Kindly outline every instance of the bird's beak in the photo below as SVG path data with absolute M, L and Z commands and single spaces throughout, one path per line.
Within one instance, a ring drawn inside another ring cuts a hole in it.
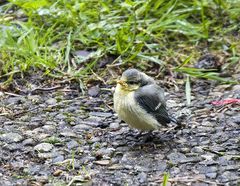
M 128 86 L 126 82 L 122 80 L 117 80 L 117 82 L 116 80 L 117 84 L 119 84 L 125 88 L 129 87 Z

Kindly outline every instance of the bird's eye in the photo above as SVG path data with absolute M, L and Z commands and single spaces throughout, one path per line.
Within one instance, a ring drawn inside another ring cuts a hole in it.
M 139 83 L 136 81 L 130 81 L 126 82 L 130 85 L 134 85 Z

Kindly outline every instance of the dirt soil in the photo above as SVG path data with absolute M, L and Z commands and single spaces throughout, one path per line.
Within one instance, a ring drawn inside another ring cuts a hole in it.
M 171 114 L 178 118 L 182 118 L 184 126 L 179 129 L 164 128 L 159 131 L 154 131 L 150 139 L 146 134 L 138 136 L 138 131 L 131 129 L 124 122 L 120 121 L 112 109 L 112 86 L 100 85 L 90 87 L 86 96 L 75 89 L 63 87 L 56 87 L 52 89 L 37 89 L 23 93 L 0 92 L 0 126 L 0 185 L 8 186 L 13 185 L 34 185 L 39 186 L 64 185 L 160 185 L 163 181 L 163 176 L 165 172 L 169 173 L 168 185 L 193 185 L 197 186 L 218 185 L 240 185 L 240 179 L 240 107 L 239 103 L 217 106 L 212 104 L 212 101 L 223 100 L 227 98 L 240 98 L 240 85 L 221 85 L 203 80 L 193 81 L 192 86 L 192 106 L 186 106 L 185 92 L 184 85 L 179 85 L 177 90 L 173 86 L 165 87 L 168 109 Z

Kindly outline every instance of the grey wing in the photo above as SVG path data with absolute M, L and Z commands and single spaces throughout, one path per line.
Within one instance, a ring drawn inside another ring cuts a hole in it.
M 151 84 L 153 85 L 148 85 L 141 88 L 137 90 L 135 94 L 135 98 L 139 105 L 145 110 L 149 113 L 160 123 L 164 125 L 165 125 L 171 121 L 166 109 L 166 104 L 164 98 L 164 93 L 162 89 L 157 85 L 155 84 Z

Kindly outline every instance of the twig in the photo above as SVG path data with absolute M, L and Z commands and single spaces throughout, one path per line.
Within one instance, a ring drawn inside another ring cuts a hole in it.
M 4 94 L 17 97 L 21 97 L 21 95 L 13 93 L 7 92 L 3 92 Z
M 0 116 L 4 116 L 9 115 L 9 113 L 1 113 Z
M 97 79 L 98 79 L 106 85 L 106 81 L 95 73 L 91 68 L 91 73 L 92 71 L 93 75 L 97 77 Z
M 106 66 L 111 68 L 112 67 L 119 66 L 123 63 L 119 63 L 115 64 L 121 57 L 121 55 L 120 55 L 110 64 L 106 65 Z
M 216 154 L 220 156 L 223 156 L 224 154 L 224 153 L 212 150 L 206 147 L 204 147 L 203 150 Z
M 36 88 L 31 91 L 31 92 L 40 91 L 50 91 L 62 88 L 62 86 L 58 85 L 59 86 L 45 88 Z

